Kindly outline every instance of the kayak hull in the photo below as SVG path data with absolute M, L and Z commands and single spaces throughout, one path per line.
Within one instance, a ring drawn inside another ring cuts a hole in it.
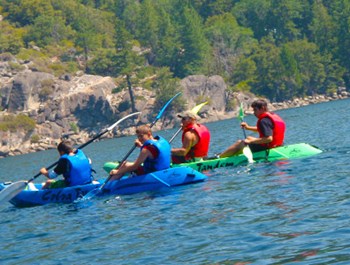
M 70 203 L 79 198 L 82 197 L 90 191 L 97 188 L 101 185 L 99 182 L 94 182 L 93 184 L 81 185 L 71 187 L 52 189 L 42 189 L 42 184 L 34 184 L 30 183 L 24 190 L 19 193 L 9 201 L 12 204 L 17 207 L 30 207 L 43 205 L 51 203 Z M 1 190 L 7 187 L 9 185 L 12 183 L 0 183 L 0 188 Z
M 143 192 L 159 190 L 160 189 L 173 187 L 201 182 L 205 181 L 207 178 L 207 176 L 189 167 L 180 167 L 178 168 L 171 168 L 164 170 L 151 173 L 139 176 L 129 177 L 124 177 L 118 181 L 111 181 L 106 184 L 103 189 L 103 193 L 113 194 L 126 195 Z
M 205 181 L 208 178 L 203 174 L 189 167 L 180 167 L 178 168 L 171 168 L 139 176 L 129 177 L 125 176 L 121 180 L 111 181 L 104 186 L 102 193 L 98 193 L 98 195 L 120 194 L 121 195 L 132 194 L 150 191 L 154 191 L 165 188 L 169 188 L 184 185 Z M 42 184 L 34 184 L 30 183 L 27 188 L 19 193 L 9 201 L 16 207 L 30 207 L 43 205 L 51 203 L 71 203 L 83 197 L 90 192 L 99 189 L 104 181 L 104 179 L 92 184 L 71 187 L 52 189 L 42 189 Z M 0 183 L 0 190 L 5 188 L 12 183 Z
M 264 151 L 253 153 L 253 158 L 255 162 L 270 162 L 280 160 L 302 158 L 311 156 L 316 155 L 323 151 L 314 146 L 304 143 L 298 143 L 289 145 L 278 147 L 268 150 L 268 152 Z M 248 162 L 247 158 L 242 154 L 238 155 L 224 158 L 215 158 L 188 163 L 178 164 L 172 164 L 173 168 L 186 166 L 194 169 L 200 172 L 208 170 L 212 170 L 217 168 L 228 167 L 232 167 L 247 164 Z M 117 168 L 118 162 L 106 162 L 103 167 L 105 171 L 109 173 L 112 169 Z

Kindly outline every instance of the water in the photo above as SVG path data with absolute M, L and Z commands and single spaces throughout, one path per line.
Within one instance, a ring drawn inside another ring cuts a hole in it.
M 319 146 L 325 153 L 309 158 L 258 164 L 233 168 L 222 168 L 207 173 L 210 178 L 207 182 L 175 188 L 165 193 L 146 193 L 129 196 L 97 198 L 87 207 L 77 209 L 70 205 L 50 205 L 31 208 L 18 209 L 4 202 L 0 211 L 0 264 L 7 264 L 201 264 L 350 264 L 350 220 L 349 216 L 350 194 L 349 180 L 350 176 L 350 148 L 349 125 L 350 99 L 292 109 L 277 112 L 287 121 L 286 144 L 305 142 Z M 51 165 L 57 158 L 56 150 L 51 150 L 15 157 L 0 159 L 0 181 L 14 181 L 32 178 L 41 167 Z M 102 168 L 103 162 L 121 159 L 131 147 L 134 137 L 126 137 L 117 139 L 100 141 L 87 146 L 84 150 L 92 159 L 97 173 L 105 178 Z M 211 155 L 220 151 L 243 135 L 236 118 L 207 124 L 212 133 Z M 177 129 L 160 132 L 169 139 Z M 251 115 L 245 118 L 251 124 L 257 120 Z M 179 136 L 172 145 L 177 146 L 181 143 Z M 44 177 L 39 177 L 37 181 L 43 181 Z M 136 157 L 136 151 L 131 158 Z

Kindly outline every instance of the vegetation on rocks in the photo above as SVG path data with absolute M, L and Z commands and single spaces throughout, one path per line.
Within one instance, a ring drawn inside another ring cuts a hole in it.
M 15 132 L 18 130 L 23 130 L 27 132 L 34 130 L 36 124 L 35 120 L 34 120 L 27 116 L 23 114 L 14 115 L 11 114 L 0 117 L 0 131 L 6 131 Z

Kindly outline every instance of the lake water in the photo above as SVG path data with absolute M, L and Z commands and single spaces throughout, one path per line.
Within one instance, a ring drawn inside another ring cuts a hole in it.
M 231 168 L 223 168 L 208 172 L 208 182 L 180 187 L 161 193 L 145 193 L 127 196 L 95 198 L 88 207 L 76 209 L 71 205 L 53 204 L 45 206 L 19 209 L 6 202 L 0 209 L 0 264 L 78 264 L 249 264 L 350 264 L 350 143 L 349 130 L 350 99 L 278 111 L 287 123 L 286 144 L 305 142 L 315 145 L 324 150 L 322 154 L 308 158 L 272 163 L 263 163 Z M 20 156 L 0 159 L 0 181 L 28 180 L 39 171 L 40 167 L 52 164 L 57 158 L 57 151 L 52 150 Z M 125 137 L 92 143 L 83 150 L 92 158 L 95 169 L 100 176 L 105 177 L 102 167 L 104 162 L 122 159 L 131 147 L 135 137 Z M 211 154 L 217 153 L 242 136 L 237 118 L 207 124 L 212 134 Z M 159 132 L 169 139 L 177 129 Z M 246 120 L 250 123 L 256 123 L 255 117 L 247 115 Z M 173 146 L 180 146 L 180 136 L 174 141 Z M 36 181 L 44 181 L 44 177 L 39 177 Z M 135 150 L 132 159 L 138 154 Z

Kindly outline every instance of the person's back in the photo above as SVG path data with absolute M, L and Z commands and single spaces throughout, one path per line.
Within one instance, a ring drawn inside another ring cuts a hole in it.
M 82 151 L 78 149 L 75 153 L 71 155 L 67 154 L 63 155 L 60 159 L 67 159 L 68 161 L 68 168 L 67 172 L 63 173 L 67 186 L 73 186 L 86 184 L 91 182 L 92 178 L 91 177 L 92 171 L 91 166 L 88 159 Z
M 170 166 L 171 158 L 170 160 L 171 155 L 170 146 L 169 142 L 162 137 L 158 136 L 155 136 L 154 139 L 150 139 L 145 142 L 142 147 L 143 149 L 147 146 L 152 146 L 156 148 L 157 154 L 155 157 L 151 158 L 152 157 L 147 157 L 143 164 L 144 169 L 145 173 L 148 173 L 161 170 L 168 169 Z
M 82 150 L 78 150 L 74 151 L 70 141 L 64 140 L 58 144 L 57 149 L 60 155 L 57 165 L 53 170 L 49 172 L 46 168 L 42 168 L 40 171 L 42 174 L 49 178 L 46 182 L 43 188 L 60 188 L 79 185 L 87 184 L 92 182 L 92 170 L 89 159 L 85 155 Z M 53 179 L 60 175 L 63 175 L 64 179 L 56 181 Z
M 210 143 L 210 133 L 207 127 L 202 124 L 197 123 L 198 116 L 190 111 L 186 111 L 178 115 L 181 119 L 183 132 L 182 137 L 182 147 L 178 148 L 174 148 L 171 150 L 172 156 L 172 161 L 174 164 L 183 163 L 191 161 L 200 159 L 208 156 L 209 147 Z

